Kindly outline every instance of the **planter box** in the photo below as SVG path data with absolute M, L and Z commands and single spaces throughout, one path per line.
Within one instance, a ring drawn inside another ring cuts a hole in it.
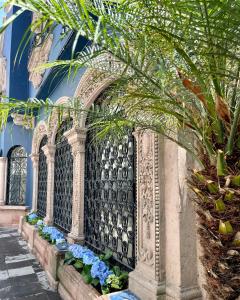
M 39 262 L 45 271 L 48 277 L 49 283 L 52 288 L 57 289 L 58 284 L 57 275 L 57 271 L 58 265 L 62 256 L 61 252 L 58 251 L 55 246 L 50 244 L 45 240 L 41 237 L 40 237 L 36 228 L 28 223 L 22 218 L 19 225 L 19 231 L 24 239 L 28 242 L 28 245 L 33 254 L 36 256 Z
M 94 300 L 99 299 L 100 295 L 96 289 L 90 285 L 86 284 L 82 278 L 82 276 L 77 272 L 73 266 L 65 265 L 64 266 L 63 261 L 61 261 L 59 265 L 57 275 L 58 273 L 59 282 L 58 291 L 61 297 L 65 300 Z
M 38 234 L 37 231 L 33 225 L 31 225 L 24 220 L 24 217 L 21 217 L 19 225 L 19 231 L 25 241 L 26 240 L 28 242 L 28 246 L 32 252 L 34 245 L 35 234 L 36 235 Z
M 45 240 L 36 233 L 34 241 L 33 254 L 36 255 L 36 256 L 46 273 L 51 287 L 57 290 L 58 284 L 57 271 L 59 263 L 62 257 L 62 253 L 57 250 L 55 246 L 50 244 Z

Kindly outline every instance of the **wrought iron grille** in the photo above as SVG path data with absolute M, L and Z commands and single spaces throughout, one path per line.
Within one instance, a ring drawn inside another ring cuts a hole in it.
M 16 146 L 9 151 L 8 158 L 8 168 L 7 191 L 7 204 L 10 205 L 25 205 L 26 186 L 27 170 L 27 154 L 25 150 L 22 146 Z
M 47 164 L 46 157 L 42 149 L 42 147 L 46 145 L 48 141 L 48 140 L 47 136 L 44 136 L 40 144 L 39 151 L 39 160 L 38 179 L 38 194 L 37 207 L 37 211 L 39 216 L 44 217 L 46 216 L 46 212 L 47 194 L 47 173 L 48 175 L 47 168 Z
M 135 191 L 134 140 L 131 132 L 127 131 L 125 137 L 120 141 L 113 141 L 107 138 L 96 144 L 93 142 L 94 138 L 94 134 L 91 130 L 87 136 L 86 158 L 85 171 L 85 241 L 87 245 L 100 252 L 109 249 L 113 252 L 113 256 L 115 261 L 129 269 L 133 269 L 135 264 Z
M 70 232 L 72 223 L 72 205 L 73 183 L 73 159 L 71 151 L 71 148 L 63 134 L 67 131 L 72 128 L 73 122 L 72 120 L 67 120 L 62 123 L 57 133 L 56 138 L 55 168 L 54 177 L 54 224 L 62 230 L 66 232 Z

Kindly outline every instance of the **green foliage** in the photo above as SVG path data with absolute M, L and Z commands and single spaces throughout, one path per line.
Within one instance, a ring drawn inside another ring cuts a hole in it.
M 40 68 L 56 68 L 69 67 L 69 72 L 75 72 L 84 66 L 96 68 L 96 79 L 100 71 L 118 77 L 113 92 L 111 108 L 95 119 L 93 126 L 97 128 L 101 137 L 111 132 L 118 135 L 123 126 L 147 128 L 164 135 L 195 155 L 203 165 L 206 165 L 206 156 L 212 164 L 216 165 L 218 150 L 224 151 L 224 155 L 232 155 L 236 147 L 236 140 L 239 131 L 238 127 L 240 111 L 239 104 L 239 54 L 240 10 L 237 0 L 231 1 L 162 1 L 128 0 L 115 2 L 109 1 L 82 1 L 70 0 L 66 2 L 51 0 L 47 1 L 43 0 L 7 0 L 4 5 L 14 4 L 21 7 L 18 15 L 27 9 L 39 15 L 29 28 L 29 34 L 43 25 L 42 34 L 50 34 L 55 28 L 56 24 L 60 24 L 67 28 L 65 35 L 72 31 L 76 33 L 72 51 L 74 57 L 67 61 L 54 61 Z M 27 103 L 12 103 L 11 101 L 0 109 L 2 126 L 4 125 L 11 110 L 19 105 L 23 111 L 28 113 L 34 106 L 31 101 Z M 81 35 L 93 42 L 84 48 L 80 53 L 74 54 L 76 44 Z M 104 63 L 101 55 L 107 55 L 112 64 Z M 7 20 L 1 30 L 5 29 L 13 20 Z M 52 109 L 42 101 L 39 106 Z M 122 107 L 124 112 L 120 112 L 113 107 Z M 197 141 L 197 146 L 192 143 L 191 136 Z M 184 137 L 179 139 L 179 130 Z M 27 43 L 28 34 L 24 38 Z M 112 67 L 116 63 L 118 68 Z M 81 110 L 79 105 L 76 110 Z

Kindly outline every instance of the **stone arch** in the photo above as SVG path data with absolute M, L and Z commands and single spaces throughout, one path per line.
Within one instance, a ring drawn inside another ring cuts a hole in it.
M 58 113 L 55 108 L 52 113 L 48 120 L 49 124 L 48 140 L 50 145 L 54 145 L 57 132 L 59 127 L 58 120 Z M 61 105 L 67 107 L 69 102 L 70 98 L 66 96 L 64 96 L 60 98 L 55 102 L 55 105 Z M 63 116 L 63 120 L 68 116 L 66 112 Z
M 103 91 L 113 83 L 116 79 L 117 78 L 113 76 L 109 76 L 108 74 L 99 72 L 94 69 L 87 69 L 80 81 L 74 95 L 74 98 L 80 98 L 83 104 L 83 109 L 89 109 L 94 102 Z M 86 113 L 83 113 L 81 118 L 80 121 L 80 127 L 84 128 L 85 126 L 86 117 Z
M 42 138 L 46 135 L 48 135 L 48 127 L 46 122 L 42 120 L 42 121 L 39 122 L 36 127 L 33 134 L 32 145 L 32 154 L 38 154 L 39 150 L 39 148 Z

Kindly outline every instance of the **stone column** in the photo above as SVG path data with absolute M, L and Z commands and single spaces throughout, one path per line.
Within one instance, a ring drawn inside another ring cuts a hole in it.
M 39 154 L 31 154 L 30 156 L 32 161 L 33 167 L 33 187 L 32 204 L 32 211 L 37 211 L 37 207 L 38 191 L 38 177 L 39 159 Z
M 46 216 L 44 220 L 46 224 L 51 225 L 53 222 L 53 218 L 54 198 L 54 170 L 55 154 L 56 146 L 54 145 L 46 145 L 42 147 L 42 149 L 47 159 L 47 169 L 48 173 L 47 178 L 47 199 Z
M 0 157 L 0 206 L 2 206 L 6 204 L 6 196 L 7 178 L 7 164 L 8 160 L 7 157 Z
M 167 140 L 165 142 L 165 193 L 166 227 L 166 299 L 182 299 L 186 300 L 195 299 L 201 299 L 201 293 L 198 284 L 197 256 L 196 241 L 196 225 L 195 216 L 190 198 L 190 193 L 186 184 L 186 179 L 188 175 L 187 169 L 193 166 L 193 160 L 191 155 L 171 141 Z
M 135 270 L 130 273 L 129 289 L 137 295 L 141 299 L 148 300 L 165 299 L 165 226 L 164 205 L 163 172 L 164 168 L 163 163 L 162 142 L 162 138 L 150 131 L 136 131 L 135 136 L 137 143 L 137 228 L 137 246 L 136 253 L 137 261 Z
M 72 226 L 71 231 L 68 236 L 70 242 L 79 242 L 84 241 L 84 183 L 85 161 L 85 150 L 86 132 L 86 128 L 80 128 L 76 127 L 63 134 L 67 139 L 69 144 L 71 145 L 73 158 L 73 188 L 72 211 Z

